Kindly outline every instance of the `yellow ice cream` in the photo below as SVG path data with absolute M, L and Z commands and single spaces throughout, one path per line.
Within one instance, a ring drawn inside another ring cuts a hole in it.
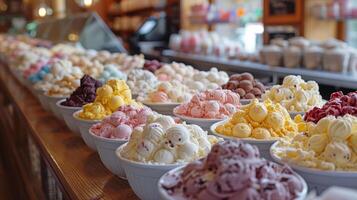
M 141 104 L 136 103 L 132 98 L 130 89 L 127 85 L 124 80 L 110 79 L 106 84 L 101 87 L 97 89 L 96 94 L 97 95 L 95 101 L 92 103 L 87 104 L 83 106 L 83 111 L 79 113 L 79 117 L 83 119 L 96 120 L 100 120 L 109 115 L 116 110 L 121 106 L 126 105 L 141 106 Z
M 357 117 L 346 115 L 341 117 L 328 116 L 322 119 L 316 124 L 309 122 L 297 122 L 300 124 L 305 123 L 305 133 L 297 135 L 293 140 L 289 141 L 290 140 L 281 141 L 272 150 L 275 155 L 288 162 L 305 167 L 311 168 L 315 168 L 323 170 L 356 171 L 357 169 L 357 133 L 355 129 L 357 126 Z M 297 121 L 298 118 L 294 119 Z
M 282 85 L 275 85 L 268 91 L 262 95 L 263 100 L 269 99 L 275 103 L 279 103 L 289 111 L 292 112 L 305 112 L 311 108 L 316 106 L 320 107 L 323 103 L 322 98 L 319 92 L 319 88 L 318 84 L 314 81 L 309 81 L 305 82 L 300 76 L 289 75 L 284 78 Z
M 278 104 L 274 104 L 269 100 L 262 102 L 262 103 L 255 99 L 250 104 L 243 106 L 230 118 L 228 122 L 217 127 L 216 132 L 223 135 L 236 137 L 239 138 L 246 138 L 259 139 L 263 140 L 276 138 L 283 137 L 291 137 L 295 136 L 298 132 L 298 127 L 296 123 L 291 119 L 288 113 L 285 108 Z

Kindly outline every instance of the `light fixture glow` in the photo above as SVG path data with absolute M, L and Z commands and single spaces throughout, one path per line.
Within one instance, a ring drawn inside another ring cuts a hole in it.
M 44 17 L 52 15 L 53 11 L 52 13 L 52 9 L 45 4 L 44 3 L 40 3 L 42 4 L 39 4 L 37 8 L 35 10 L 35 14 L 37 17 L 44 18 Z
M 87 8 L 92 6 L 100 0 L 75 0 L 77 4 L 81 7 L 83 7 Z
M 92 6 L 93 2 L 92 0 L 84 0 L 83 3 L 86 7 L 88 7 Z
M 40 17 L 45 17 L 47 14 L 46 8 L 41 7 L 40 9 L 39 7 L 38 14 Z

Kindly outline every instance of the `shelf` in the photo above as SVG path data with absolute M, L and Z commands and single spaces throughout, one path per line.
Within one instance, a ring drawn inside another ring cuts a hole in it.
M 110 11 L 109 16 L 114 17 L 126 16 L 141 15 L 147 15 L 153 13 L 151 12 L 155 12 L 164 11 L 166 7 L 145 7 L 147 8 L 143 8 L 130 11 L 120 13 L 118 12 L 111 12 Z
M 58 120 L 51 114 L 45 111 L 35 97 L 11 75 L 8 67 L 2 66 L 0 72 L 0 78 L 2 90 L 6 90 L 6 98 L 18 111 L 21 119 L 15 123 L 23 125 L 33 140 L 39 150 L 41 158 L 45 161 L 47 167 L 52 171 L 57 185 L 58 183 L 65 199 L 125 199 L 129 200 L 137 198 L 129 186 L 128 182 L 117 177 L 108 171 L 101 162 L 97 153 L 89 149 L 84 143 L 80 137 L 70 132 L 64 123 Z
M 220 69 L 225 71 L 234 73 L 249 72 L 254 74 L 267 75 L 271 76 L 276 79 L 278 78 L 282 78 L 288 75 L 301 75 L 303 79 L 308 80 L 314 80 L 320 84 L 338 87 L 352 88 L 357 89 L 357 76 L 353 75 L 337 73 L 323 71 L 303 69 L 293 69 L 282 67 L 274 67 L 263 64 L 248 61 L 232 60 L 224 58 L 213 56 L 196 55 L 176 52 L 171 50 L 164 50 L 162 55 L 173 61 L 182 62 L 189 64 L 201 70 L 208 70 L 212 67 L 216 67 Z

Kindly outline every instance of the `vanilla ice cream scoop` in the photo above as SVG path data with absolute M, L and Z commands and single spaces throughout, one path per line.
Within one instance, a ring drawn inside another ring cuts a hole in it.
M 250 104 L 244 105 L 232 115 L 232 116 L 227 122 L 220 125 L 216 127 L 216 132 L 227 136 L 231 136 L 239 138 L 244 138 L 259 139 L 264 140 L 277 138 L 282 137 L 291 137 L 296 135 L 298 130 L 297 124 L 293 121 L 288 113 L 285 108 L 278 104 L 273 103 L 269 100 L 263 102 L 259 102 L 256 98 Z
M 305 112 L 315 106 L 319 107 L 323 105 L 321 94 L 320 96 L 318 84 L 314 81 L 309 81 L 305 82 L 300 76 L 289 75 L 284 78 L 282 85 L 275 85 L 269 90 L 261 96 L 264 100 L 269 99 L 275 103 L 279 103 L 283 106 L 289 111 L 294 112 Z
M 149 117 L 146 124 L 142 130 L 137 130 L 132 133 L 132 137 L 124 148 L 122 155 L 128 159 L 145 163 L 165 164 L 184 163 L 194 161 L 206 155 L 210 150 L 212 145 L 221 140 L 213 136 L 208 136 L 206 132 L 196 125 L 178 124 L 169 116 L 156 114 Z M 142 132 L 140 133 L 134 133 L 136 132 Z
M 342 117 L 328 116 L 320 120 L 316 126 L 313 122 L 306 122 L 304 121 L 298 122 L 298 126 L 303 128 L 304 133 L 297 136 L 291 141 L 279 141 L 276 148 L 272 148 L 273 154 L 288 162 L 301 166 L 310 168 L 314 168 L 322 170 L 357 171 L 357 160 L 355 159 L 357 155 L 357 136 L 354 128 L 357 124 L 357 117 L 350 115 L 346 115 Z
M 337 167 L 342 167 L 347 165 L 351 159 L 351 150 L 346 143 L 342 142 L 337 142 L 336 141 L 329 143 L 326 147 L 324 153 L 323 151 L 323 156 L 325 157 L 327 161 L 335 163 Z

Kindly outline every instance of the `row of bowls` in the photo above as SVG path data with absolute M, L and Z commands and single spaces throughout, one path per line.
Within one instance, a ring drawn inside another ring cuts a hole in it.
M 182 164 L 165 165 L 145 164 L 125 159 L 120 154 L 121 150 L 127 141 L 125 140 L 115 140 L 101 137 L 94 134 L 89 130 L 92 125 L 99 122 L 95 120 L 85 120 L 78 117 L 81 108 L 75 108 L 60 105 L 65 99 L 50 97 L 42 94 L 45 103 L 51 104 L 49 106 L 53 112 L 61 115 L 60 119 L 64 119 L 68 127 L 75 133 L 80 134 L 85 143 L 93 150 L 98 152 L 101 160 L 107 169 L 119 177 L 124 179 L 128 179 L 130 185 L 138 196 L 143 199 L 159 199 L 158 195 L 169 197 L 162 188 L 158 192 L 157 185 L 160 177 L 170 170 L 175 170 L 175 168 L 182 167 Z M 299 173 L 309 183 L 309 188 L 321 192 L 331 186 L 335 185 L 353 188 L 357 189 L 355 182 L 357 177 L 357 173 L 341 172 L 329 172 L 305 168 L 295 165 L 291 165 L 293 169 Z M 279 163 L 284 164 L 282 160 L 274 155 L 271 150 L 275 145 L 276 140 L 265 140 L 265 141 L 250 139 L 240 139 L 246 142 L 255 145 L 259 148 L 262 157 Z M 220 134 L 215 131 L 216 127 L 226 122 L 224 121 L 219 121 L 190 118 L 189 123 L 199 124 L 197 120 L 207 124 L 211 124 L 209 129 L 211 133 L 226 140 L 236 140 L 237 138 L 225 136 Z
M 87 120 L 81 119 L 77 116 L 81 109 L 80 107 L 67 107 L 60 104 L 65 100 L 61 97 L 53 97 L 46 95 L 42 92 L 34 90 L 32 86 L 28 87 L 39 100 L 44 109 L 53 113 L 59 120 L 64 120 L 66 124 L 73 133 L 80 135 L 88 147 L 95 151 L 97 151 L 105 167 L 120 178 L 127 179 L 134 192 L 142 199 L 170 199 L 170 196 L 161 187 L 157 187 L 160 177 L 171 170 L 178 171 L 182 169 L 183 165 L 181 164 L 166 165 L 146 164 L 128 160 L 122 157 L 120 153 L 127 140 L 116 140 L 100 137 L 94 134 L 89 130 L 92 125 L 99 122 L 95 120 Z M 315 190 L 319 193 L 331 186 L 335 185 L 357 189 L 357 174 L 352 172 L 329 172 L 302 167 L 292 164 L 291 167 L 303 177 L 308 182 L 310 190 Z M 276 140 L 272 140 L 262 141 L 250 139 L 242 139 L 243 141 L 257 146 L 261 153 L 262 157 L 284 164 L 282 160 L 274 155 L 270 150 L 275 147 Z M 182 119 L 190 123 L 199 125 L 213 134 L 228 140 L 235 140 L 238 138 L 229 137 L 216 133 L 215 128 L 226 121 L 200 119 L 178 116 Z M 172 111 L 178 104 L 166 105 L 145 104 L 161 114 L 168 114 L 172 115 Z M 299 199 L 303 199 L 306 194 L 305 188 Z M 290 113 L 292 117 L 299 113 Z

